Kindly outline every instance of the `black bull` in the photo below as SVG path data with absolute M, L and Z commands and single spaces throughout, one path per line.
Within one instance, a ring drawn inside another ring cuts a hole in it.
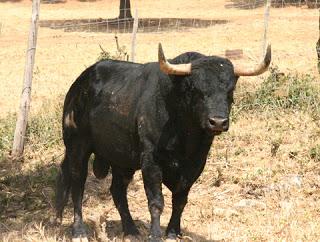
M 228 59 L 191 52 L 182 54 L 168 63 L 159 44 L 159 62 L 154 63 L 140 64 L 110 60 L 99 62 L 85 70 L 72 85 L 65 99 L 63 114 L 63 137 L 66 148 L 65 156 L 57 182 L 56 206 L 57 218 L 61 221 L 64 207 L 71 192 L 74 208 L 74 221 L 72 231 L 73 238 L 82 238 L 86 240 L 86 232 L 82 217 L 82 201 L 87 172 L 89 158 L 92 153 L 96 156 L 93 166 L 94 174 L 99 178 L 104 178 L 107 174 L 110 166 L 112 170 L 112 178 L 111 191 L 114 202 L 120 214 L 124 234 L 137 236 L 139 233 L 129 212 L 126 193 L 128 185 L 136 170 L 141 169 L 151 217 L 149 241 L 160 241 L 162 235 L 160 227 L 160 216 L 163 210 L 164 204 L 161 186 L 165 184 L 172 193 L 172 215 L 166 231 L 167 238 L 176 239 L 180 234 L 180 219 L 185 206 L 190 188 L 202 172 L 214 136 L 229 129 L 229 117 L 235 85 L 239 76 L 257 75 L 263 73 L 271 62 L 271 49 L 269 45 L 264 59 L 257 67 L 250 70 L 242 70 L 232 64 Z

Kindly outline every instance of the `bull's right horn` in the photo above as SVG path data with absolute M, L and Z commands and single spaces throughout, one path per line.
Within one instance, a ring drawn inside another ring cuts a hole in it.
M 247 70 L 234 65 L 234 72 L 236 76 L 254 76 L 259 75 L 265 72 L 268 68 L 270 64 L 271 60 L 271 45 L 269 44 L 266 51 L 263 61 L 257 66 L 255 68 L 249 69 Z
M 159 43 L 158 52 L 158 59 L 160 66 L 161 71 L 169 75 L 187 75 L 191 74 L 191 63 L 185 64 L 170 64 L 166 59 L 164 55 L 161 43 Z

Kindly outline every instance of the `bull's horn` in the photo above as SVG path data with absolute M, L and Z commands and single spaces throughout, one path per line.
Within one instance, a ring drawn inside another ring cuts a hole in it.
M 234 72 L 236 76 L 254 76 L 259 75 L 265 72 L 268 68 L 270 64 L 271 60 L 271 45 L 269 44 L 266 51 L 265 56 L 263 60 L 259 65 L 254 68 L 246 70 L 237 66 L 234 66 Z
M 161 43 L 159 43 L 158 52 L 158 59 L 160 66 L 161 71 L 162 71 L 167 74 L 176 75 L 187 75 L 191 73 L 191 63 L 185 64 L 170 64 L 166 59 L 164 55 Z

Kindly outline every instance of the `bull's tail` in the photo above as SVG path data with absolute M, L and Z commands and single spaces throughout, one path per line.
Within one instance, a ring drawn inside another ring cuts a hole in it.
M 66 96 L 64 103 L 62 122 L 63 132 L 64 141 L 68 140 L 74 134 L 78 134 L 79 132 L 82 134 L 89 135 L 89 115 L 90 101 L 92 98 L 92 92 L 90 89 L 90 83 L 95 77 L 95 70 L 93 65 L 84 71 L 76 80 L 72 85 L 69 90 Z

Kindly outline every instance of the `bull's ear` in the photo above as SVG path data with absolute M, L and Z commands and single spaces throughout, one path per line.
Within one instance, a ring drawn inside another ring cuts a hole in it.
M 166 60 L 162 47 L 161 43 L 159 43 L 158 52 L 158 59 L 161 71 L 169 75 L 187 75 L 191 74 L 191 68 L 192 70 L 191 63 L 185 64 L 171 64 Z

